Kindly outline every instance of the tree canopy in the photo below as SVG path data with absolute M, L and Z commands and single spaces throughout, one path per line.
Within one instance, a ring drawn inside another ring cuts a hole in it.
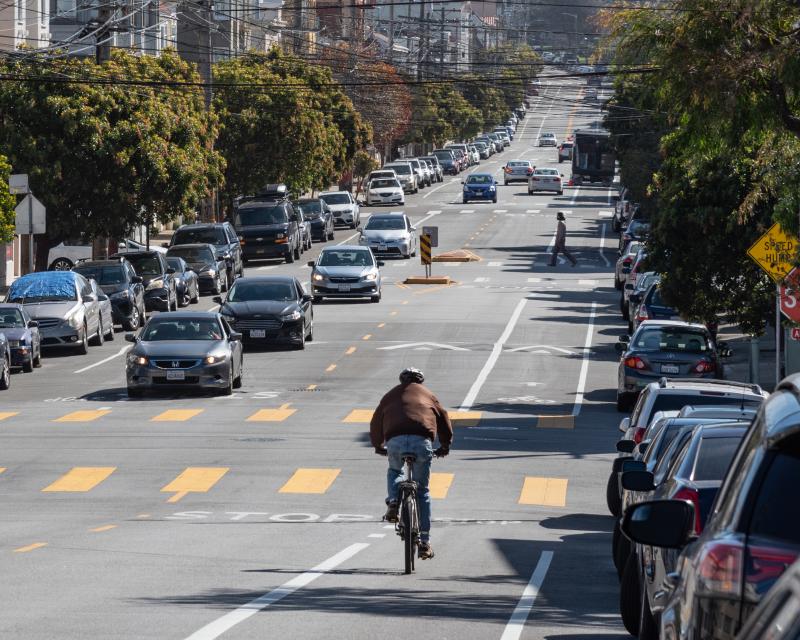
M 11 171 L 11 167 L 4 155 L 0 155 L 0 243 L 6 243 L 12 240 L 15 228 L 15 200 L 14 196 L 10 194 L 8 181 Z

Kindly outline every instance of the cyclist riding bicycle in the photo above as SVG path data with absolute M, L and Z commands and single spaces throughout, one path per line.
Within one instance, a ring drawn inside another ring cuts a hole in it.
M 442 457 L 448 455 L 453 438 L 453 428 L 448 414 L 431 391 L 423 386 L 424 376 L 418 369 L 406 368 L 400 374 L 400 383 L 384 395 L 373 415 L 370 425 L 370 438 L 377 454 L 388 456 L 387 487 L 388 493 L 385 520 L 395 522 L 398 516 L 398 484 L 403 481 L 403 454 L 412 453 L 416 458 L 412 468 L 413 478 L 419 485 L 418 496 L 420 519 L 420 534 L 419 555 L 420 559 L 430 559 L 434 556 L 430 543 L 431 510 L 429 489 L 430 467 L 433 456 Z M 440 446 L 434 452 L 433 443 L 438 435 Z

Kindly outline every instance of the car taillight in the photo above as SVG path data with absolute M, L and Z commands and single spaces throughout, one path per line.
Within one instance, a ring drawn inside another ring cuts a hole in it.
M 640 370 L 645 370 L 649 368 L 647 364 L 640 357 L 636 356 L 630 356 L 625 358 L 623 362 L 624 366 L 635 369 Z
M 710 362 L 705 360 L 702 360 L 692 367 L 692 371 L 696 373 L 710 373 L 715 371 L 716 367 L 714 362 Z
M 646 431 L 646 427 L 637 427 L 634 432 L 633 439 L 636 444 L 640 444 Z
M 778 579 L 783 573 L 797 558 L 797 554 L 783 549 L 764 546 L 749 545 L 748 550 L 748 572 L 745 578 L 748 582 L 761 583 L 765 582 L 770 583 Z
M 559 182 L 561 181 L 560 177 L 555 177 L 555 182 Z
M 673 499 L 679 500 L 683 500 L 693 503 L 695 515 L 694 532 L 698 536 L 702 531 L 702 526 L 700 512 L 699 493 L 694 489 L 684 487 L 677 491 L 673 497 Z
M 637 312 L 637 321 L 640 322 L 651 319 L 651 315 L 648 308 L 642 304 Z
M 624 258 L 622 262 L 623 266 L 630 266 L 633 260 L 632 258 L 628 257 L 629 258 Z
M 526 170 L 526 174 L 530 176 L 531 175 L 533 174 L 533 170 L 529 168 L 529 169 Z
M 700 557 L 697 588 L 698 594 L 717 595 L 727 594 L 740 596 L 742 588 L 742 573 L 744 550 L 741 544 L 733 542 L 713 542 L 704 546 Z
M 504 169 L 505 173 L 511 173 L 514 171 L 509 167 L 505 167 Z

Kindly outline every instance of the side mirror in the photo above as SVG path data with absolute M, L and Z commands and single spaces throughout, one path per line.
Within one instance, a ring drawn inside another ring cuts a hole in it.
M 642 461 L 631 458 L 631 459 L 624 461 L 621 465 L 619 472 L 623 473 L 637 471 L 646 471 L 646 464 Z
M 143 283 L 143 279 L 142 277 L 137 275 L 132 277 L 131 282 L 134 284 L 139 284 Z
M 361 225 L 358 225 L 356 229 L 357 231 L 362 232 L 363 230 Z
M 306 265 L 313 268 L 315 266 L 315 262 L 313 261 L 309 261 Z
M 630 294 L 629 297 L 629 301 L 634 304 L 639 304 L 641 301 L 641 294 Z
M 637 543 L 653 546 L 668 548 L 682 548 L 689 540 L 693 531 L 695 515 L 692 503 L 681 500 L 656 500 L 631 505 L 626 509 L 621 527 L 623 533 L 629 538 Z
M 635 471 L 623 471 L 621 478 L 621 484 L 624 490 L 644 492 L 655 490 L 655 486 L 653 483 L 653 474 L 647 471 L 633 470 Z
M 313 300 L 313 296 L 309 294 L 304 294 L 301 299 L 304 303 L 307 302 L 309 302 Z
M 644 440 L 637 445 L 633 452 L 643 458 L 646 454 L 652 441 L 650 440 Z
M 86 295 L 82 296 L 82 302 L 85 303 L 90 303 L 95 301 L 95 299 L 93 295 Z
M 175 274 L 174 273 L 176 272 L 174 268 L 170 267 L 166 269 L 166 273 L 169 275 Z
M 626 417 L 621 420 L 618 428 L 620 432 L 625 433 L 626 433 L 630 426 L 630 417 Z
M 465 184 L 465 180 L 464 182 L 462 179 L 461 184 Z
M 232 256 L 231 254 L 226 252 L 226 253 L 222 255 L 222 259 L 226 261 L 228 261 L 232 260 Z
M 214 296 L 212 299 L 212 301 L 218 304 L 223 304 L 223 301 L 221 296 Z
M 162 244 L 161 242 L 161 247 L 165 248 L 169 248 L 170 246 L 171 245 L 167 242 L 163 242 Z
M 290 217 L 290 220 L 294 222 L 298 222 L 299 220 L 298 216 L 296 214 L 292 214 Z
M 630 291 L 634 289 L 634 285 L 632 283 L 628 283 L 626 284 L 625 285 L 625 289 Z
M 238 332 L 232 331 L 229 339 L 232 341 L 241 341 L 242 337 L 242 333 Z
M 616 443 L 616 451 L 623 453 L 632 453 L 636 446 L 635 440 L 624 439 L 620 440 Z
M 385 262 L 383 261 L 377 261 L 377 266 L 379 267 L 383 267 L 385 264 Z
M 39 326 L 39 325 L 38 321 L 34 320 L 30 320 L 27 325 L 28 328 L 35 328 Z
M 415 226 L 411 226 L 410 229 L 410 231 L 417 231 L 417 227 Z
M 137 341 L 136 335 L 133 333 L 126 333 L 124 337 L 125 341 L 129 342 L 134 343 Z

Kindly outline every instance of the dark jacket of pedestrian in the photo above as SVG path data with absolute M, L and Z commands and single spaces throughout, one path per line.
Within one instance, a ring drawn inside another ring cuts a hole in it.
M 435 395 L 422 384 L 413 383 L 405 385 L 397 385 L 384 395 L 373 415 L 370 425 L 370 439 L 374 447 L 381 447 L 393 437 L 401 435 L 416 435 L 428 438 L 432 441 L 438 436 L 441 446 L 450 448 L 453 438 L 453 428 L 447 412 L 441 405 Z

